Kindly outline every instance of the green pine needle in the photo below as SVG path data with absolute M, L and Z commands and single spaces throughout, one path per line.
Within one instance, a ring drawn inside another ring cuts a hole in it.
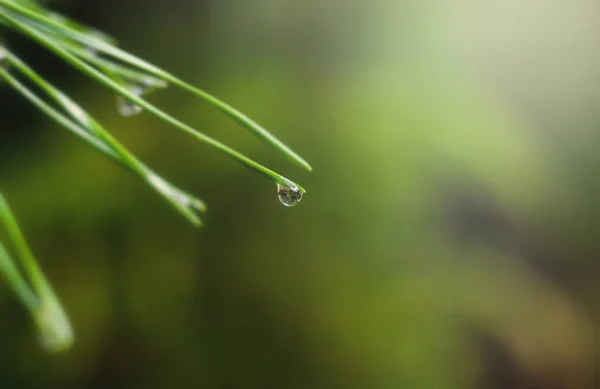
M 0 272 L 6 279 L 33 317 L 38 329 L 40 340 L 45 349 L 51 352 L 61 352 L 70 348 L 74 339 L 73 331 L 67 316 L 52 288 L 39 267 L 4 197 L 0 193 L 0 222 L 13 245 L 18 257 L 21 261 L 23 271 L 31 283 L 31 287 L 14 263 L 2 243 L 0 241 Z
M 33 0 L 0 0 L 0 29 L 8 28 L 33 40 L 87 76 L 115 92 L 134 113 L 143 109 L 168 124 L 186 133 L 277 183 L 280 199 L 288 206 L 298 202 L 306 191 L 298 184 L 179 120 L 147 101 L 141 96 L 170 84 L 187 91 L 224 113 L 294 163 L 310 171 L 311 167 L 304 159 L 269 132 L 239 111 L 210 94 L 187 83 L 173 75 L 117 47 L 115 39 L 97 30 L 46 9 Z M 201 226 L 199 214 L 207 209 L 202 201 L 174 186 L 146 166 L 79 105 L 41 76 L 0 42 L 0 79 L 52 120 L 110 159 L 138 177 L 154 190 L 195 226 Z M 4 197 L 0 193 L 0 239 L 7 238 L 22 266 L 16 266 L 5 242 L 0 241 L 0 273 L 23 304 L 31 313 L 38 328 L 42 343 L 49 351 L 61 351 L 70 348 L 74 337 L 70 323 L 60 303 L 37 263 Z M 31 90 L 30 84 L 35 85 L 38 92 Z
M 10 73 L 6 70 L 0 69 L 0 76 L 11 86 L 34 105 L 56 122 L 82 139 L 102 153 L 125 167 L 145 181 L 158 192 L 178 210 L 195 225 L 199 226 L 201 222 L 195 211 L 205 211 L 206 207 L 202 201 L 187 194 L 170 184 L 147 167 L 135 157 L 108 132 L 79 106 L 73 101 L 41 77 L 11 52 L 4 49 L 5 60 L 17 70 L 34 82 L 42 89 L 71 116 L 71 120 L 45 102 Z
M 228 115 L 293 161 L 310 171 L 312 167 L 296 153 L 263 128 L 237 110 L 211 95 L 199 89 L 194 87 L 163 70 L 119 49 L 103 40 L 81 32 L 55 20 L 41 12 L 24 7 L 7 0 L 0 0 L 0 14 L 10 26 L 44 46 L 85 74 L 108 87 L 128 100 L 135 103 L 169 123 L 222 151 L 250 167 L 260 171 L 270 177 L 275 178 L 270 170 L 240 154 L 227 146 L 201 133 L 176 119 L 145 101 L 92 67 L 69 51 L 68 47 L 63 46 L 62 41 L 77 41 L 87 48 L 104 53 L 155 76 L 180 87 L 196 95 Z M 10 9 L 1 12 L 3 5 Z M 54 34 L 48 30 L 53 30 Z

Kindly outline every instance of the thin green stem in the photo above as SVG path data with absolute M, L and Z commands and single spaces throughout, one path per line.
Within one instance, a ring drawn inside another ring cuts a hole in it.
M 3 223 L 7 233 L 10 239 L 13 243 L 24 265 L 25 269 L 31 278 L 33 287 L 36 292 L 39 296 L 46 294 L 52 289 L 37 264 L 31 251 L 12 213 L 9 208 L 7 203 L 3 196 L 0 193 L 0 219 Z
M 76 125 L 60 114 L 55 110 L 34 94 L 7 71 L 7 70 L 0 68 L 0 76 L 11 86 L 25 97 L 42 111 L 62 126 L 65 127 L 81 138 L 100 152 L 112 158 L 117 158 L 117 155 L 104 143 L 87 131 Z
M 41 341 L 43 345 L 48 351 L 55 352 L 63 351 L 71 347 L 74 339 L 73 331 L 67 316 L 63 309 L 50 284 L 46 279 L 38 265 L 19 227 L 17 222 L 4 197 L 0 193 L 0 221 L 4 225 L 6 232 L 14 247 L 23 265 L 23 269 L 30 279 L 33 290 L 37 296 L 38 304 L 32 304 L 32 298 L 24 288 L 20 293 L 25 293 L 23 302 L 30 310 L 38 327 Z M 24 281 L 23 277 L 15 279 L 13 274 L 13 281 L 20 282 L 22 289 Z M 16 267 L 8 265 L 8 273 L 16 271 Z
M 13 290 L 27 309 L 33 312 L 39 309 L 39 302 L 35 294 L 24 278 L 21 273 L 15 265 L 1 241 L 0 244 L 0 274 L 2 274 L 7 281 L 9 285 Z
M 95 69 L 78 58 L 51 38 L 23 22 L 16 17 L 8 14 L 10 12 L 5 12 L 2 16 L 11 24 L 26 35 L 37 41 L 43 46 L 54 52 L 58 56 L 62 58 L 74 67 L 103 84 L 128 100 L 140 106 L 164 121 L 186 132 L 201 141 L 208 144 L 214 148 L 220 150 L 239 162 L 271 179 L 277 183 L 287 186 L 294 186 L 304 190 L 301 186 L 252 160 L 251 159 L 220 142 L 202 133 L 173 117 L 137 96 L 105 75 Z
M 170 184 L 151 170 L 138 160 L 123 146 L 78 106 L 72 101 L 41 78 L 21 61 L 11 53 L 5 50 L 9 62 L 35 82 L 66 109 L 83 126 L 87 128 L 88 131 L 70 120 L 39 98 L 6 70 L 0 69 L 0 75 L 6 82 L 43 112 L 59 124 L 77 135 L 94 147 L 129 170 L 155 188 L 159 194 L 167 200 L 189 220 L 196 226 L 201 226 L 201 221 L 193 210 L 205 211 L 206 207 L 200 200 L 184 192 Z
M 163 79 L 154 77 L 146 73 L 141 72 L 106 59 L 99 57 L 93 53 L 74 44 L 63 41 L 62 45 L 74 54 L 106 72 L 109 71 L 119 75 L 129 80 L 156 88 L 165 88 L 169 83 Z
M 262 127 L 239 111 L 212 95 L 189 84 L 169 73 L 101 40 L 93 38 L 54 20 L 44 15 L 5 0 L 0 0 L 0 4 L 5 6 L 22 15 L 57 29 L 66 35 L 79 41 L 83 44 L 103 52 L 139 68 L 155 76 L 163 79 L 192 93 L 226 114 L 293 161 L 309 171 L 313 169 L 305 160 Z M 229 153 L 222 145 L 213 144 L 213 146 Z M 211 141 L 205 139 L 206 143 L 217 142 L 211 139 Z M 181 126 L 171 123 L 177 127 Z

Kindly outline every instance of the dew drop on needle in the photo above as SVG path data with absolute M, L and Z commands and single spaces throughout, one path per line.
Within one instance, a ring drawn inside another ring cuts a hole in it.
M 117 106 L 119 114 L 125 117 L 129 117 L 137 115 L 142 112 L 142 108 L 138 105 L 119 95 L 117 98 Z M 141 86 L 137 85 L 133 85 L 129 87 L 131 93 L 138 97 L 142 95 L 144 90 Z
M 289 186 L 277 184 L 278 197 L 280 201 L 284 206 L 291 207 L 297 205 L 301 200 L 303 195 L 303 191 L 296 186 Z

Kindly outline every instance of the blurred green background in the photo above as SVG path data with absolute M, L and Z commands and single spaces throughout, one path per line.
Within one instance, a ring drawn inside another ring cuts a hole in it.
M 9 36 L 9 45 L 82 103 L 152 168 L 209 203 L 204 227 L 197 231 L 143 184 L 57 127 L 6 88 L 0 88 L 0 186 L 12 205 L 33 248 L 71 316 L 77 337 L 73 351 L 63 356 L 46 355 L 37 344 L 33 324 L 5 284 L 0 284 L 0 388 L 257 388 L 322 389 L 596 388 L 600 383 L 600 360 L 598 351 L 600 222 L 599 128 L 600 124 L 600 4 L 586 0 L 431 0 L 169 0 L 98 1 L 54 1 L 55 8 L 118 37 L 123 47 L 224 99 L 266 127 L 312 163 L 313 174 L 295 168 L 227 118 L 183 92 L 171 89 L 151 95 L 150 100 L 182 119 L 302 184 L 308 191 L 301 205 L 290 210 L 279 204 L 274 184 L 148 115 L 126 119 L 118 116 L 113 95 L 24 40 Z

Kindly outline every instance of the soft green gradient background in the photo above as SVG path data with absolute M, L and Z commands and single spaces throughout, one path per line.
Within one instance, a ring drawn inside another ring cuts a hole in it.
M 78 337 L 74 349 L 65 356 L 48 356 L 38 347 L 30 320 L 4 285 L 0 289 L 0 388 L 344 388 L 442 388 L 595 388 L 599 371 L 597 338 L 600 216 L 598 139 L 600 91 L 600 6 L 585 0 L 399 1 L 208 0 L 112 1 L 57 3 L 59 8 L 120 38 L 123 47 L 219 96 L 265 126 L 313 163 L 313 174 L 295 168 L 228 119 L 183 92 L 168 89 L 151 97 L 152 102 L 302 184 L 309 191 L 300 206 L 288 210 L 278 203 L 274 184 L 147 115 L 126 119 L 117 116 L 110 92 L 57 64 L 37 64 L 44 74 L 53 75 L 144 161 L 177 184 L 204 199 L 210 205 L 203 229 L 195 230 L 140 182 L 26 107 L 26 118 L 2 111 L 0 184 L 71 316 Z

